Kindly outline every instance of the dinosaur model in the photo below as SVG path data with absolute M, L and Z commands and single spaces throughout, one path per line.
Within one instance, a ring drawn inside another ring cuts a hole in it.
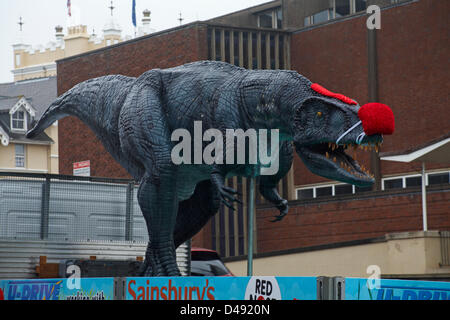
M 321 176 L 361 186 L 371 185 L 375 180 L 358 163 L 344 152 L 347 147 L 382 143 L 382 134 L 391 134 L 394 129 L 394 119 L 391 109 L 383 104 L 373 103 L 360 107 L 355 101 L 343 95 L 331 92 L 293 71 L 277 70 L 247 70 L 223 62 L 199 61 L 168 69 L 152 69 L 135 78 L 118 75 L 110 75 L 88 80 L 78 84 L 55 100 L 27 136 L 32 138 L 59 119 L 69 115 L 76 116 L 91 128 L 110 154 L 140 183 L 137 198 L 148 228 L 149 240 L 142 275 L 149 276 L 180 276 L 176 262 L 175 249 L 198 232 L 218 210 L 221 202 L 231 207 L 234 201 L 239 201 L 237 191 L 224 185 L 225 178 L 238 175 L 245 177 L 258 175 L 259 164 L 248 165 L 244 164 L 174 164 L 171 160 L 171 150 L 174 145 L 170 134 L 179 127 L 192 132 L 194 121 L 201 121 L 203 129 L 216 128 L 220 130 L 240 128 L 244 130 L 251 128 L 278 129 L 280 136 L 278 173 L 271 175 L 260 175 L 259 190 L 263 197 L 275 205 L 281 211 L 274 221 L 280 221 L 288 212 L 288 202 L 278 194 L 276 186 L 289 170 L 293 159 L 293 147 L 310 171 Z

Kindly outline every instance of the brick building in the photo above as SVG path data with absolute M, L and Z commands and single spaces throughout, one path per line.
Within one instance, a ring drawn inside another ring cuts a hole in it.
M 447 111 L 449 74 L 447 61 L 449 56 L 448 25 L 449 2 L 437 0 L 387 1 L 332 0 L 328 1 L 286 0 L 271 2 L 207 21 L 192 23 L 57 61 L 58 75 L 58 95 L 80 82 L 95 77 L 111 74 L 137 76 L 152 68 L 165 68 L 199 60 L 220 60 L 251 69 L 293 69 L 334 92 L 342 92 L 358 101 L 361 105 L 371 101 L 378 101 L 392 106 L 396 119 L 396 130 L 394 135 L 386 137 L 380 154 L 358 151 L 357 158 L 376 175 L 376 183 L 372 189 L 357 188 L 313 175 L 296 156 L 292 170 L 279 186 L 280 193 L 290 200 L 290 212 L 282 222 L 274 224 L 267 221 L 277 212 L 257 195 L 256 220 L 256 253 L 261 257 L 277 253 L 291 254 L 320 248 L 353 245 L 382 237 L 390 233 L 423 230 L 421 192 L 421 163 L 402 163 L 379 160 L 390 153 L 403 153 L 435 140 L 448 138 L 450 115 Z M 104 149 L 89 129 L 76 118 L 68 117 L 59 121 L 59 135 L 60 173 L 72 175 L 72 163 L 90 159 L 92 176 L 129 177 Z M 237 214 L 224 207 L 194 239 L 195 245 L 217 249 L 224 257 L 242 257 L 246 255 L 247 225 L 245 205 L 237 207 Z M 426 167 L 427 188 L 428 230 L 450 230 L 450 188 L 449 181 L 450 163 L 444 159 L 444 163 L 431 164 Z M 381 30 L 370 30 L 366 28 L 367 15 L 363 8 L 373 3 L 381 6 Z M 227 183 L 236 188 L 246 197 L 248 186 L 245 179 L 233 178 Z M 423 273 L 450 272 L 437 268 Z M 430 235 L 424 232 L 422 239 Z

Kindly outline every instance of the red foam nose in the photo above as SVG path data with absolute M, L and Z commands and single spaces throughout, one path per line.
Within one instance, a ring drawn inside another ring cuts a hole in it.
M 394 116 L 392 111 L 387 105 L 379 103 L 369 103 L 364 105 L 359 109 L 358 114 L 359 118 L 361 119 L 363 128 L 366 135 L 381 134 L 391 135 L 394 131 L 395 125 Z

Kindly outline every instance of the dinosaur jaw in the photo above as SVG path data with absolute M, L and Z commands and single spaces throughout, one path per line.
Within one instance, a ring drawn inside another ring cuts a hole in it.
M 353 149 L 362 148 L 365 150 L 372 148 L 370 146 L 344 145 L 337 145 L 333 143 L 322 143 L 318 144 L 304 146 L 296 145 L 297 152 L 310 171 L 318 175 L 334 180 L 336 180 L 360 186 L 371 186 L 374 182 L 373 176 L 362 166 L 354 159 L 345 152 L 347 148 Z M 374 147 L 378 149 L 378 144 Z

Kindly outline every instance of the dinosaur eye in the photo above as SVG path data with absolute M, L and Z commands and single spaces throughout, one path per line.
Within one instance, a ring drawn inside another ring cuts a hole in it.
M 320 112 L 317 112 L 317 116 L 320 117 L 322 116 L 322 112 L 318 111 Z

